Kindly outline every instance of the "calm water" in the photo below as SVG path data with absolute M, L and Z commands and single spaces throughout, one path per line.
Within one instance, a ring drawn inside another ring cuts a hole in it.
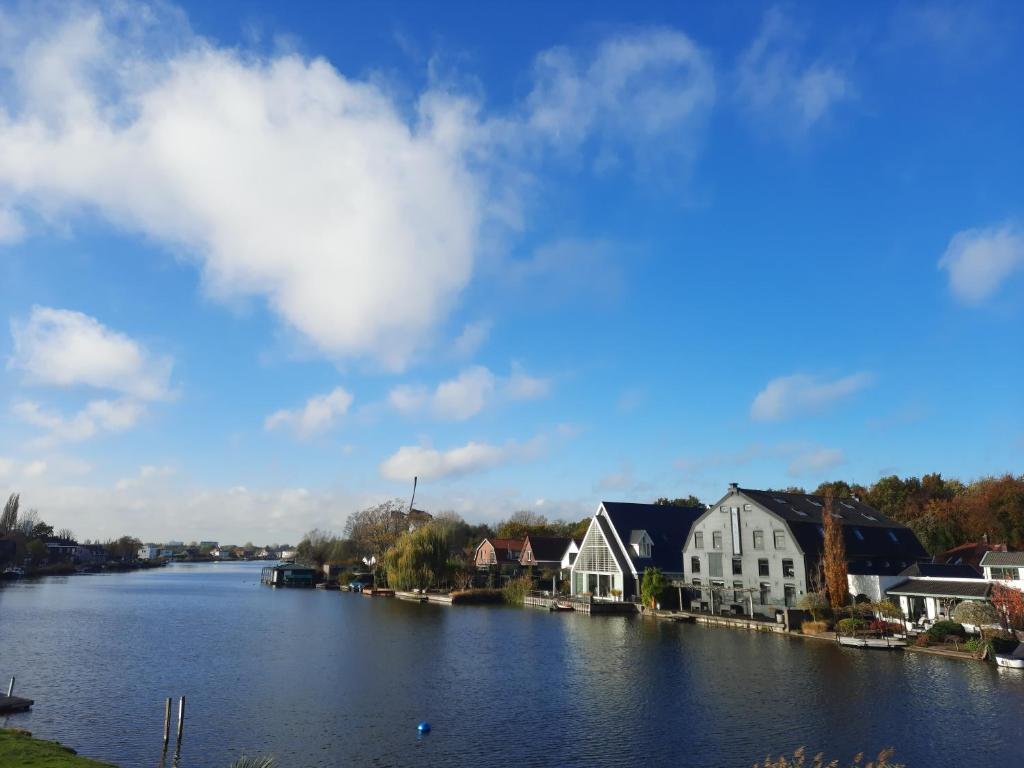
M 909 767 L 1021 765 L 1024 674 L 922 655 L 840 650 L 830 644 L 630 618 L 565 615 L 525 609 L 429 606 L 332 592 L 261 588 L 258 564 L 171 566 L 158 571 L 25 582 L 0 588 L 0 681 L 18 675 L 17 691 L 36 700 L 34 711 L 0 720 L 71 745 L 82 753 L 130 767 L 159 765 L 164 697 L 188 697 L 181 768 L 224 768 L 242 753 L 274 753 L 285 766 L 624 766 L 748 766 L 768 751 L 790 750 L 803 744 L 841 756 L 894 744 Z M 415 725 L 426 718 L 435 730 L 418 739 Z

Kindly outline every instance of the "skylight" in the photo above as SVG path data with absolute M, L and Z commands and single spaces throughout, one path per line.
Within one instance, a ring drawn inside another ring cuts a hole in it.
M 898 544 L 898 539 L 894 531 L 892 530 L 888 530 L 887 532 L 889 537 L 893 542 L 897 542 Z
M 863 516 L 869 520 L 873 521 L 877 521 L 877 517 L 874 516 L 863 512 Z
M 863 541 L 864 539 L 863 533 L 861 532 L 859 528 L 854 528 L 852 529 L 854 533 L 854 534 L 858 540 Z
M 822 505 L 821 503 L 817 501 L 812 499 L 808 499 L 809 503 L 818 507 L 821 507 Z
M 798 514 L 805 517 L 808 516 L 806 512 L 802 510 L 794 508 L 794 511 Z
M 774 501 L 781 504 L 786 504 L 787 502 L 783 499 L 777 497 L 773 497 Z

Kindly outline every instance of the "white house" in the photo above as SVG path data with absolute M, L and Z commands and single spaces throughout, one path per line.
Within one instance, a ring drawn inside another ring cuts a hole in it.
M 932 621 L 948 618 L 957 604 L 966 601 L 989 601 L 992 583 L 979 577 L 969 578 L 949 578 L 915 577 L 904 580 L 899 584 L 888 589 L 886 595 L 897 600 L 904 616 L 911 622 Z
M 137 553 L 137 558 L 140 560 L 148 560 L 157 559 L 159 555 L 159 548 L 153 544 L 145 544 L 140 546 Z
M 776 610 L 796 606 L 803 594 L 824 589 L 820 572 L 824 537 L 823 517 L 825 500 L 821 496 L 740 488 L 733 482 L 726 495 L 699 517 L 686 541 L 683 561 L 685 582 L 699 598 L 696 602 L 702 610 L 774 617 Z M 885 587 L 900 580 L 898 573 L 929 556 L 911 530 L 884 517 L 880 512 L 854 498 L 833 500 L 832 517 L 842 526 L 851 594 L 862 599 L 879 599 Z
M 983 555 L 980 564 L 986 579 L 1000 582 L 1020 590 L 1024 590 L 1024 552 L 1011 552 L 989 551 Z
M 580 550 L 580 543 L 574 539 L 571 538 L 562 556 L 560 566 L 563 571 L 570 570 Z
M 670 580 L 682 578 L 682 547 L 695 520 L 704 512 L 703 508 L 688 508 L 660 505 L 613 502 L 602 502 L 594 516 L 571 565 L 571 594 L 589 594 L 597 598 L 634 599 L 639 598 L 640 582 L 646 567 L 659 568 L 665 577 Z

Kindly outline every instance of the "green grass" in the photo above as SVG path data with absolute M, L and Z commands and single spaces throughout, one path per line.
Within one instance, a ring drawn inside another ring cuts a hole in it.
M 72 750 L 57 743 L 36 739 L 23 732 L 0 729 L 0 768 L 115 768 L 109 764 L 77 756 Z

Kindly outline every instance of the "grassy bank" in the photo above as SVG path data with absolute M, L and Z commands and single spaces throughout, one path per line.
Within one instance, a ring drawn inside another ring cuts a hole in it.
M 0 729 L 0 768 L 116 768 L 107 763 L 103 763 L 78 756 L 74 751 L 57 743 L 33 738 L 28 732 Z

